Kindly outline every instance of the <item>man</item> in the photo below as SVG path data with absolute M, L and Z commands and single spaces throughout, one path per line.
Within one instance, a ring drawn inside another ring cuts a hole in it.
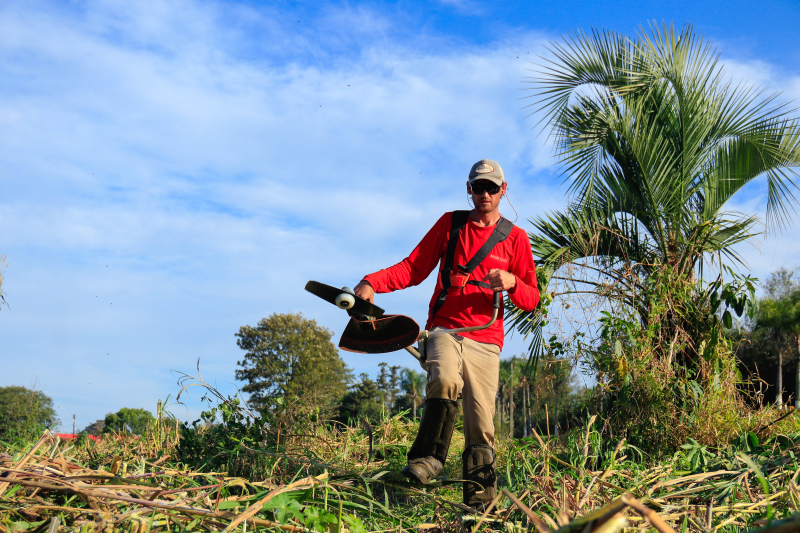
M 515 305 L 525 310 L 533 310 L 539 301 L 534 262 L 526 233 L 500 216 L 499 204 L 508 187 L 498 162 L 484 159 L 471 166 L 466 190 L 474 203 L 474 209 L 444 214 L 406 259 L 391 267 L 366 276 L 353 290 L 357 295 L 374 303 L 374 294 L 394 291 L 419 284 L 439 265 L 437 287 L 431 300 L 426 330 L 449 329 L 481 325 L 488 322 L 492 314 L 493 292 L 506 291 Z M 460 334 L 433 335 L 427 340 L 425 365 L 427 372 L 426 400 L 418 434 L 408 456 L 408 463 L 402 474 L 420 483 L 427 483 L 439 474 L 445 462 L 458 409 L 457 397 L 462 396 L 465 445 L 463 456 L 464 504 L 477 509 L 492 501 L 496 494 L 496 476 L 493 416 L 499 376 L 499 363 L 504 334 L 501 308 L 498 320 L 488 329 Z

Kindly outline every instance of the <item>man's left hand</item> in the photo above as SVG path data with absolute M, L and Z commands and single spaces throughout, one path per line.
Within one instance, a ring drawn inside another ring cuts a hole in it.
M 494 292 L 506 291 L 516 286 L 516 276 L 506 271 L 499 269 L 491 269 L 487 275 L 482 280 L 490 284 L 491 288 Z

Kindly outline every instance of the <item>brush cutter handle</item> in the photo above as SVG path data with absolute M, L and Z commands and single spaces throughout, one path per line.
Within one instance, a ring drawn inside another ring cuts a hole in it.
M 422 343 L 429 338 L 434 335 L 449 333 L 450 334 L 477 331 L 489 328 L 494 324 L 498 316 L 500 308 L 502 304 L 502 291 L 498 291 L 493 293 L 493 311 L 491 319 L 484 325 L 445 330 L 445 329 L 430 332 L 426 330 L 421 331 L 418 338 L 418 342 Z M 424 360 L 422 359 L 418 350 L 412 346 L 404 348 L 421 363 L 419 364 L 424 364 Z
M 420 338 L 427 338 L 431 335 L 449 333 L 459 333 L 483 330 L 488 328 L 493 325 L 496 320 L 497 319 L 502 302 L 502 291 L 493 292 L 493 311 L 491 319 L 485 324 L 479 326 L 475 326 L 445 330 L 445 329 L 435 331 L 435 332 L 422 331 L 420 334 Z

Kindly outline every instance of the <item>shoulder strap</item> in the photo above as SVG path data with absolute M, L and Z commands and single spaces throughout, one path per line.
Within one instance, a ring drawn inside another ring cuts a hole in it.
M 469 215 L 469 211 L 462 210 L 460 211 L 454 211 L 452 214 L 451 228 L 448 240 L 448 245 L 442 270 L 446 272 L 451 272 L 453 265 L 455 251 L 461 229 L 466 225 Z M 448 289 L 450 284 L 449 275 L 446 283 Z M 443 285 L 445 285 L 444 278 L 443 280 Z
M 443 288 L 433 305 L 431 317 L 435 316 L 444 303 L 449 289 L 451 285 L 450 280 L 449 273 L 452 269 L 455 251 L 461 229 L 466 225 L 470 211 L 462 210 L 452 212 L 451 226 L 444 263 L 440 275 Z

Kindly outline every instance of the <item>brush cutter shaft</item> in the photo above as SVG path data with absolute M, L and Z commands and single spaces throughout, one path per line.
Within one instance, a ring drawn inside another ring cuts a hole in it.
M 404 348 L 407 351 L 416 359 L 421 363 L 420 355 L 417 349 L 412 346 L 408 346 Z

